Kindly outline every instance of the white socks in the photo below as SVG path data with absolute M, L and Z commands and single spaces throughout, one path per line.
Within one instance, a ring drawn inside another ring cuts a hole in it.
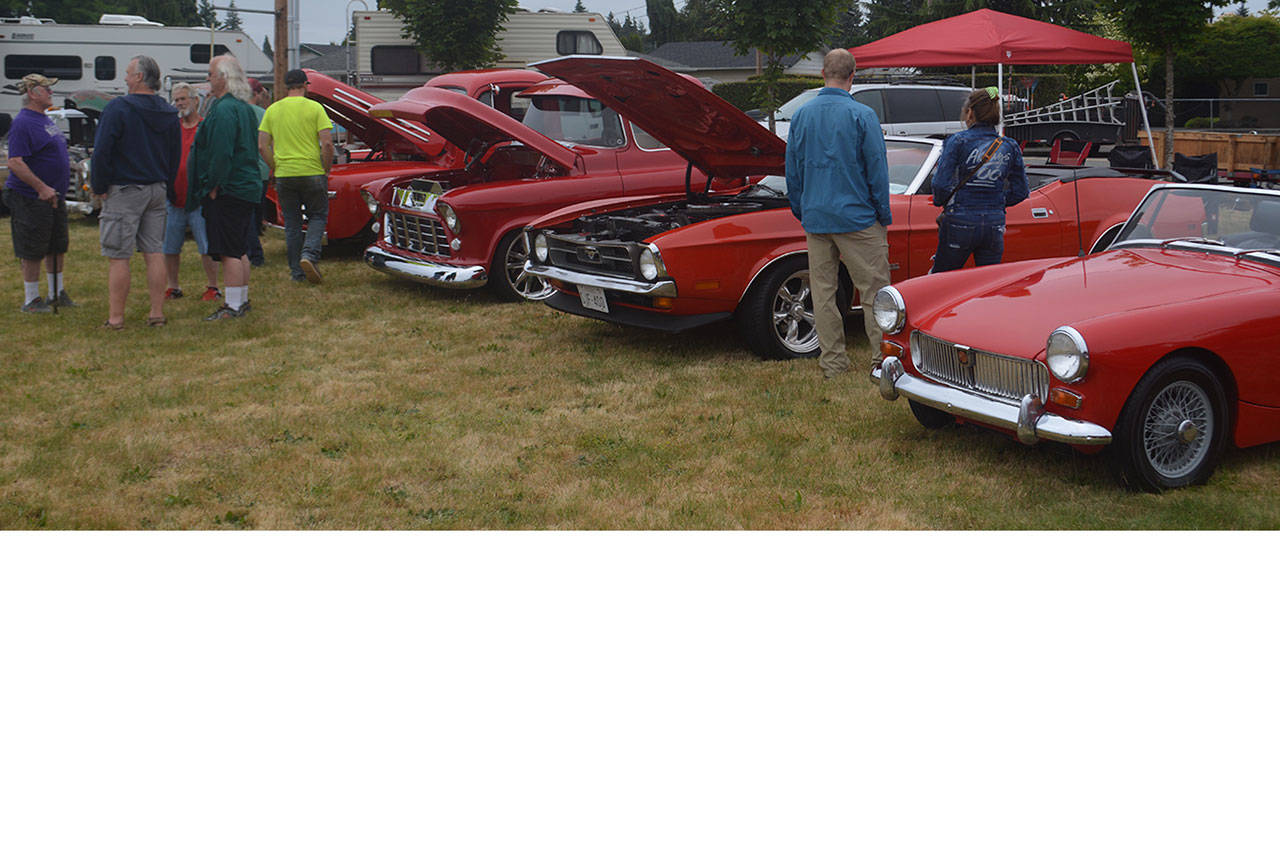
M 24 305 L 29 303 L 39 297 L 39 280 L 32 282 L 28 282 L 24 281 Z
M 63 272 L 56 273 L 46 273 L 48 284 L 49 300 L 52 301 L 63 291 Z
M 240 287 L 224 287 L 227 306 L 238 311 L 247 300 L 248 286 Z

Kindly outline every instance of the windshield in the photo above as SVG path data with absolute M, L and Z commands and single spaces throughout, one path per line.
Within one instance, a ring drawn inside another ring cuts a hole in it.
M 921 175 L 927 164 L 931 163 L 931 156 L 936 146 L 932 143 L 921 141 L 886 139 L 886 145 L 890 190 L 890 194 L 905 194 Z M 787 196 L 786 178 L 780 175 L 768 175 L 743 193 L 747 195 Z
M 1226 251 L 1270 250 L 1280 252 L 1280 192 L 1226 187 L 1199 187 L 1162 187 L 1150 192 L 1122 229 L 1112 247 L 1158 245 L 1174 248 L 1200 251 L 1217 248 Z
M 821 87 L 806 90 L 795 96 L 779 107 L 775 114 L 775 120 L 782 121 L 790 121 L 798 109 L 817 95 Z
M 526 126 L 552 139 L 567 144 L 577 144 L 607 148 L 619 148 L 626 144 L 620 119 L 615 112 L 594 99 L 564 96 L 534 96 L 529 99 L 529 106 L 521 122 Z

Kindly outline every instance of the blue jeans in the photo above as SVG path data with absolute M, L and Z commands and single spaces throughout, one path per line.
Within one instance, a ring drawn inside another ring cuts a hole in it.
M 949 211 L 943 215 L 939 224 L 937 251 L 931 272 L 943 272 L 962 268 L 971 254 L 976 266 L 998 264 L 1002 260 L 1004 244 L 1005 220 L 1004 213 L 977 213 Z
M 300 264 L 302 258 L 317 262 L 320 257 L 328 211 L 327 176 L 276 177 L 277 198 L 285 231 L 287 257 L 291 275 L 295 280 L 305 277 Z M 303 217 L 304 208 L 307 220 L 304 244 Z

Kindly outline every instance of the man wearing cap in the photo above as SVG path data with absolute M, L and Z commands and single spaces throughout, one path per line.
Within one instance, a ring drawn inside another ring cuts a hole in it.
M 332 124 L 320 104 L 306 97 L 307 77 L 302 69 L 292 69 L 284 76 L 288 94 L 268 108 L 259 126 L 258 143 L 261 155 L 275 175 L 277 198 L 286 234 L 286 247 L 291 276 L 296 282 L 304 279 L 316 284 L 322 279 L 317 267 L 328 213 L 328 175 L 333 164 Z M 303 238 L 302 215 L 305 208 L 307 220 L 305 244 Z
M 122 329 L 130 279 L 130 260 L 135 251 L 143 252 L 150 303 L 148 325 L 157 326 L 165 324 L 164 305 L 167 277 L 164 251 L 167 203 L 175 200 L 175 182 L 182 150 L 181 132 L 177 110 L 155 93 L 160 84 L 160 69 L 154 58 L 140 55 L 131 59 L 124 74 L 128 95 L 110 100 L 102 112 L 91 161 L 91 187 L 94 194 L 104 199 L 99 221 L 101 252 L 108 260 L 109 312 L 105 327 L 115 330 Z
M 52 105 L 51 87 L 59 81 L 39 74 L 28 74 L 17 83 L 24 104 L 11 124 L 8 151 L 8 176 L 4 186 L 4 199 L 11 211 L 11 230 L 15 254 L 20 261 L 24 287 L 23 313 L 47 313 L 53 310 L 52 303 L 62 306 L 74 306 L 62 285 L 63 265 L 69 242 L 65 195 L 69 185 L 70 171 L 66 139 L 46 113 Z M 39 275 L 42 258 L 48 279 L 48 301 L 39 297 Z

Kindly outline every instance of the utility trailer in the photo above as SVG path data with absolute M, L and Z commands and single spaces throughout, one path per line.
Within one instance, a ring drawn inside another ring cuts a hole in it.
M 1024 144 L 1049 144 L 1061 140 L 1076 140 L 1093 142 L 1095 146 L 1139 143 L 1143 129 L 1142 105 L 1135 93 L 1116 95 L 1114 91 L 1120 82 L 1114 81 L 1077 96 L 1034 109 L 1008 114 L 1004 118 L 1004 131 L 1007 136 Z

